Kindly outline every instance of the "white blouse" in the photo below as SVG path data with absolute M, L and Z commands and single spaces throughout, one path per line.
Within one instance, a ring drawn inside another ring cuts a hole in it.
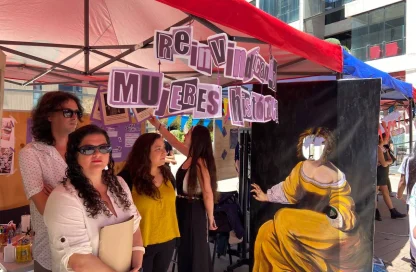
M 44 213 L 44 221 L 47 226 L 52 257 L 52 272 L 69 271 L 74 271 L 68 267 L 68 262 L 70 257 L 74 254 L 89 254 L 98 255 L 99 245 L 99 232 L 102 227 L 127 221 L 133 214 L 134 218 L 134 233 L 139 227 L 141 217 L 134 204 L 128 186 L 121 177 L 117 177 L 122 187 L 127 194 L 128 198 L 132 204 L 128 210 L 124 211 L 123 207 L 118 204 L 118 199 L 113 196 L 108 190 L 107 193 L 114 207 L 117 217 L 114 214 L 108 217 L 104 214 L 100 214 L 95 218 L 88 217 L 88 215 L 82 199 L 78 197 L 77 192 L 71 184 L 67 183 L 66 187 L 60 185 L 54 189 L 48 199 Z

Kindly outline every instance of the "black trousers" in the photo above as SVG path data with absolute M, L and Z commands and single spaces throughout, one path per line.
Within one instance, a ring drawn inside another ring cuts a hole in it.
M 204 204 L 202 200 L 196 200 L 190 201 L 187 199 L 177 198 L 176 203 L 178 223 L 181 236 L 178 251 L 178 272 L 212 272 L 213 270 L 210 254 L 210 250 L 208 242 L 208 223 Z
M 166 272 L 168 269 L 172 260 L 173 253 L 176 245 L 176 239 L 172 240 L 164 243 L 152 245 L 148 245 L 145 249 L 146 251 L 143 258 L 143 272 Z

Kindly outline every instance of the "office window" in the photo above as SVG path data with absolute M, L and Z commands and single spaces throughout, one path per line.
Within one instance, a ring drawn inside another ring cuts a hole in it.
M 326 14 L 325 17 L 325 25 L 327 25 L 344 20 L 345 18 L 345 10 L 343 9 L 342 9 Z
M 325 9 L 328 10 L 335 8 L 337 8 L 341 7 L 346 4 L 351 2 L 355 0 L 325 0 Z
M 352 28 L 352 33 L 351 50 L 354 56 L 365 61 L 395 56 L 405 54 L 405 7 L 406 2 L 402 2 L 375 10 L 353 17 Z
M 34 85 L 33 88 L 33 106 L 34 108 L 37 104 L 42 95 L 42 85 Z
M 287 23 L 291 23 L 299 20 L 299 0 L 260 0 L 260 9 L 274 16 Z
M 304 18 L 307 19 L 317 15 L 322 14 L 325 10 L 325 3 L 321 0 L 304 0 Z
M 62 91 L 71 93 L 77 96 L 81 101 L 83 100 L 83 96 L 82 87 L 76 86 L 63 85 L 59 85 L 59 90 Z

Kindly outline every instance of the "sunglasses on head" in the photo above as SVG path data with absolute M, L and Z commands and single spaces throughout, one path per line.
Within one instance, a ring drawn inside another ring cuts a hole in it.
M 82 146 L 78 148 L 78 152 L 84 155 L 93 155 L 97 149 L 101 154 L 107 154 L 111 152 L 112 150 L 112 149 L 111 145 L 105 144 L 103 145 L 96 146 L 90 145 Z
M 56 110 L 55 111 L 55 112 L 59 112 L 62 111 L 64 117 L 67 118 L 72 118 L 75 113 L 79 119 L 80 118 L 83 116 L 82 112 L 78 111 L 80 110 L 63 109 L 58 109 Z

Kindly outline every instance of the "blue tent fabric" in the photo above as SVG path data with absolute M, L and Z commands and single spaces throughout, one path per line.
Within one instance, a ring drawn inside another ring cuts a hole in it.
M 172 117 L 168 117 L 167 122 L 167 127 L 168 127 L 174 122 L 177 117 L 178 116 L 170 116 Z
M 200 119 L 192 119 L 192 126 L 195 126 L 199 123 Z
M 187 121 L 189 120 L 189 116 L 181 116 L 181 131 L 184 131 L 185 126 Z
M 403 94 L 407 98 L 412 98 L 412 85 L 394 78 L 387 73 L 381 71 L 367 64 L 356 58 L 350 54 L 344 49 L 343 52 L 344 60 L 343 73 L 358 78 L 382 78 L 382 88 L 385 90 L 393 89 Z
M 203 122 L 203 126 L 208 127 L 208 126 L 212 121 L 212 119 L 205 119 Z

